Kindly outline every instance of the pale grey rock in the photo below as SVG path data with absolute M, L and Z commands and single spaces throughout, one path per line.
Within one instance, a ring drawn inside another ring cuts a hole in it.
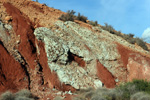
M 57 21 L 54 26 L 54 27 L 58 27 L 53 31 L 50 29 L 42 27 L 38 28 L 35 29 L 34 33 L 37 39 L 43 41 L 45 45 L 45 49 L 47 54 L 49 68 L 57 73 L 59 79 L 62 83 L 69 84 L 75 88 L 78 89 L 82 89 L 90 87 L 96 87 L 94 88 L 102 87 L 102 83 L 97 76 L 97 64 L 96 60 L 100 61 L 100 63 L 106 67 L 110 73 L 116 77 L 116 79 L 121 76 L 124 77 L 126 76 L 125 70 L 127 70 L 119 67 L 124 65 L 120 61 L 121 57 L 117 49 L 117 44 L 114 43 L 117 42 L 126 46 L 132 49 L 135 48 L 134 45 L 130 44 L 124 40 L 120 37 L 113 35 L 106 31 L 101 29 L 102 28 L 98 26 L 96 27 L 92 27 L 92 29 L 96 32 L 94 32 L 90 30 L 85 27 L 82 27 L 78 24 L 74 22 L 68 21 L 67 22 Z M 86 65 L 85 69 L 78 65 L 78 63 L 68 57 L 72 56 L 68 53 L 75 55 L 85 61 Z M 37 45 L 36 47 L 39 49 Z
M 5 44 L 9 41 L 10 37 L 6 34 L 5 27 L 4 28 L 5 23 L 4 25 L 0 20 L 0 38 L 3 42 Z
M 35 29 L 34 34 L 38 40 L 40 40 L 44 41 L 44 38 L 54 33 L 49 29 L 44 27 L 38 27 L 40 28 L 36 28 L 36 31 Z
M 97 88 L 102 87 L 102 85 L 103 83 L 99 80 L 98 79 L 94 81 L 94 87 Z
M 8 24 L 5 24 L 4 26 L 7 30 L 11 31 L 9 30 L 12 30 L 12 26 Z
M 45 44 L 45 48 L 47 53 L 48 61 L 50 62 L 54 61 L 58 61 L 58 63 L 62 64 L 66 64 L 68 59 L 68 54 L 69 48 L 65 45 L 65 41 L 64 41 L 60 38 L 54 35 L 54 33 L 50 30 L 46 28 L 42 27 L 38 28 L 34 31 L 34 33 L 35 35 L 38 40 L 42 40 Z

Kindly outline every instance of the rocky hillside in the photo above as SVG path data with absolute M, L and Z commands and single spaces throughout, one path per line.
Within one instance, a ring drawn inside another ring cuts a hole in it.
M 150 80 L 150 52 L 143 49 L 139 46 L 135 44 L 131 44 L 122 38 L 118 36 L 111 34 L 100 27 L 100 25 L 96 26 L 92 26 L 77 20 L 73 22 L 69 21 L 64 22 L 58 19 L 61 15 L 66 13 L 59 10 L 47 7 L 46 5 L 42 4 L 29 0 L 1 0 L 0 3 L 0 94 L 7 90 L 14 92 L 16 92 L 22 89 L 28 89 L 40 98 L 40 100 L 53 99 L 57 95 L 61 95 L 66 99 L 71 100 L 71 97 L 76 90 L 85 89 L 89 87 L 97 88 L 100 87 L 114 88 L 117 85 L 124 82 L 132 81 L 132 79 L 145 79 Z

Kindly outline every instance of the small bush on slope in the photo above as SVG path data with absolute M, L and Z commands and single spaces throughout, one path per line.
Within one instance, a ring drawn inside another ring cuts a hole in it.
M 0 100 L 35 100 L 33 95 L 32 94 L 29 90 L 22 90 L 14 94 L 8 91 L 4 93 L 0 96 Z
M 127 41 L 132 44 L 136 44 L 135 43 L 141 47 L 145 50 L 149 51 L 148 50 L 148 48 L 143 40 L 139 38 L 133 38 L 134 35 L 132 34 L 125 34 L 121 36 L 123 38 Z
M 96 90 L 92 89 L 89 90 L 88 88 L 89 91 L 86 91 L 85 89 L 84 93 L 81 89 L 82 93 L 79 94 L 79 96 L 74 98 L 74 100 L 121 100 L 120 97 L 121 97 L 120 94 L 116 93 L 116 90 L 112 89 L 113 90 L 109 90 L 105 88 L 100 88 Z
M 114 89 L 112 89 L 100 88 L 96 90 L 92 89 L 82 90 L 78 92 L 79 94 L 79 96 L 73 99 L 76 100 L 150 100 L 150 82 L 149 82 L 142 80 L 132 80 L 134 81 L 123 84 L 119 86 Z
M 97 21 L 93 22 L 95 21 L 89 21 L 89 24 L 95 26 L 99 25 L 98 24 L 98 22 Z
M 59 18 L 60 20 L 65 21 L 74 21 L 75 17 L 74 13 L 75 15 L 75 11 L 71 10 L 72 11 L 68 10 L 67 13 L 68 14 L 62 14 Z
M 16 97 L 22 97 L 33 98 L 33 96 L 31 92 L 28 90 L 24 89 L 16 93 L 15 94 Z
M 106 22 L 104 27 L 103 25 L 102 27 L 103 29 L 111 33 L 121 37 L 127 41 L 132 44 L 136 44 L 135 43 L 141 47 L 145 50 L 149 51 L 148 48 L 143 40 L 139 38 L 134 38 L 134 34 L 131 33 L 127 34 L 121 34 L 121 31 L 116 31 L 112 26 L 107 24 Z
M 150 95 L 144 92 L 138 92 L 132 95 L 131 96 L 130 100 L 150 100 Z
M 136 43 L 145 50 L 149 51 L 148 48 L 143 40 L 139 38 L 135 38 Z
M 86 16 L 82 15 L 79 13 L 78 12 L 78 16 L 75 16 L 75 14 L 76 12 L 72 10 L 70 11 L 69 9 L 66 14 L 62 14 L 58 19 L 64 21 L 72 21 L 77 20 L 81 21 L 85 23 L 87 23 L 88 18 Z M 88 24 L 90 24 L 94 26 L 97 26 L 98 24 L 98 22 L 97 21 L 93 22 L 94 21 L 89 21 Z
M 115 32 L 114 28 L 110 25 L 106 24 L 108 23 L 103 23 L 106 25 L 101 27 L 103 28 L 103 29 L 113 34 L 115 34 Z
M 78 17 L 77 15 L 76 20 L 78 20 L 86 23 L 87 19 L 88 18 L 84 16 L 79 13 L 78 12 Z
M 4 93 L 0 96 L 0 100 L 14 100 L 15 98 L 14 94 L 12 94 L 12 93 L 8 91 Z
M 116 89 L 118 92 L 122 92 L 122 97 L 123 99 L 121 100 L 129 100 L 131 95 L 132 95 L 138 92 L 144 92 L 150 94 L 150 82 L 148 82 L 144 80 L 134 80 L 131 82 L 129 82 L 123 85 L 118 86 Z

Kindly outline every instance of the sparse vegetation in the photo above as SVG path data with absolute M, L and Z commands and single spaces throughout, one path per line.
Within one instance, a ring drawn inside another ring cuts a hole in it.
M 135 40 L 137 44 L 138 45 L 144 49 L 148 51 L 148 48 L 143 40 L 139 38 L 135 38 Z
M 143 49 L 148 51 L 148 48 L 143 40 L 139 38 L 134 38 L 134 34 L 131 33 L 127 34 L 121 34 L 121 31 L 116 31 L 112 26 L 107 24 L 106 22 L 104 27 L 103 25 L 102 27 L 103 29 L 111 33 L 121 37 L 127 41 L 132 44 L 136 44 L 135 43 L 138 45 L 143 48 Z
M 108 23 L 103 23 L 106 25 L 101 27 L 103 28 L 103 29 L 113 34 L 116 34 L 114 32 L 114 28 L 110 25 L 106 24 Z
M 87 19 L 88 18 L 84 16 L 79 13 L 78 14 L 78 15 L 76 19 L 86 23 Z
M 0 96 L 0 100 L 14 100 L 15 98 L 14 94 L 12 94 L 12 93 L 8 91 L 4 93 Z
M 44 6 L 49 6 L 45 3 L 43 3 Z
M 143 80 L 132 80 L 134 81 L 130 82 L 124 84 L 117 87 L 116 89 L 118 92 L 122 92 L 122 97 L 123 99 L 121 100 L 129 100 L 131 96 L 132 95 L 133 95 L 138 92 L 144 92 L 144 94 L 150 94 L 150 82 Z
M 86 90 L 82 90 L 78 92 L 79 96 L 74 98 L 74 100 L 150 100 L 150 82 L 143 80 L 132 80 L 134 81 L 123 84 L 119 86 L 114 89 L 98 88 L 100 89 L 95 90 L 91 88 L 90 88 Z
M 131 94 L 130 100 L 150 100 L 150 95 L 144 92 L 138 92 L 136 93 L 132 95 Z
M 75 17 L 74 13 L 75 15 L 75 11 L 71 10 L 72 11 L 68 10 L 67 13 L 68 14 L 62 14 L 59 18 L 60 20 L 65 21 L 74 21 Z
M 33 96 L 31 92 L 28 90 L 24 89 L 20 91 L 16 93 L 15 92 L 15 96 L 20 97 L 18 96 L 22 97 L 33 98 Z
M 9 91 L 8 91 L 4 93 L 0 96 L 0 100 L 35 100 L 35 98 L 29 90 L 22 90 L 14 94 Z
M 95 21 L 89 21 L 89 24 L 95 26 L 99 25 L 98 24 L 98 22 L 97 21 L 93 22 Z
M 79 13 L 78 14 L 76 17 L 75 14 L 76 12 L 72 10 L 70 11 L 71 10 L 67 11 L 67 13 L 66 14 L 62 14 L 59 18 L 60 20 L 65 21 L 72 21 L 77 20 L 81 21 L 85 23 L 87 23 L 88 18 L 86 16 L 82 15 Z M 94 26 L 97 26 L 98 24 L 98 22 L 97 21 L 93 22 L 95 21 L 89 21 L 88 24 L 90 24 Z
M 136 44 L 135 43 L 145 50 L 149 51 L 148 48 L 143 40 L 139 38 L 135 38 L 133 36 L 135 35 L 129 34 L 125 34 L 121 36 L 123 38 L 127 41 L 132 44 Z

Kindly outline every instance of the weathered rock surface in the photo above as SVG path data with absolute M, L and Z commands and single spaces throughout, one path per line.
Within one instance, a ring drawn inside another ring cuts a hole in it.
M 21 89 L 26 88 L 36 95 L 38 95 L 40 99 L 54 98 L 57 95 L 68 96 L 66 97 L 70 99 L 69 95 L 78 89 L 84 89 L 90 87 L 98 88 L 104 86 L 108 88 L 114 88 L 118 84 L 123 82 L 132 81 L 132 79 L 145 79 L 149 80 L 150 74 L 150 52 L 144 50 L 138 46 L 129 43 L 120 37 L 113 35 L 108 32 L 103 30 L 100 26 L 95 26 L 95 27 L 79 21 L 71 22 L 70 21 L 64 22 L 58 20 L 58 18 L 63 12 L 48 7 L 39 3 L 28 0 L 10 0 L 6 2 L 6 0 L 0 2 L 0 67 L 0 93 L 9 90 L 15 92 Z

